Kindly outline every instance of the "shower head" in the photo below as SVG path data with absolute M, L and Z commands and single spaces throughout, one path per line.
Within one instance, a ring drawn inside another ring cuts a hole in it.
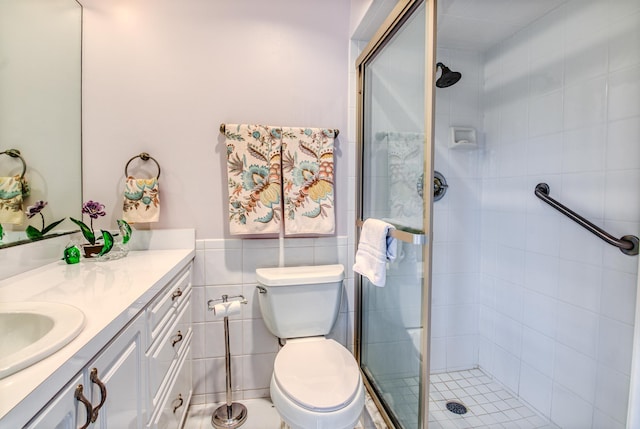
M 451 71 L 447 66 L 440 62 L 436 63 L 436 71 L 439 66 L 441 69 L 441 76 L 437 79 L 436 84 L 437 87 L 442 88 L 448 87 L 453 85 L 459 81 L 462 76 L 460 72 Z

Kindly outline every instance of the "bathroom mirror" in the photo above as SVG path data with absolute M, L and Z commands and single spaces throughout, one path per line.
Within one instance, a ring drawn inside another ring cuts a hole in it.
M 77 229 L 68 217 L 80 218 L 82 205 L 81 148 L 81 66 L 82 6 L 75 0 L 0 0 L 0 153 L 10 149 L 18 149 L 27 166 L 25 177 L 32 190 L 23 205 L 23 211 L 40 199 L 49 203 L 41 212 L 47 225 L 63 218 L 67 219 L 47 234 L 45 238 Z M 0 243 L 0 248 L 29 242 L 24 231 L 29 224 L 40 230 L 43 220 L 37 215 L 30 219 L 25 216 L 21 225 L 2 223 L 5 236 Z M 19 158 L 2 155 L 0 159 L 0 177 L 12 176 L 21 173 L 23 167 Z

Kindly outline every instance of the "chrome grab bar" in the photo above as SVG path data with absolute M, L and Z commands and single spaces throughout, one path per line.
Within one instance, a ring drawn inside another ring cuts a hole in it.
M 629 235 L 625 235 L 619 239 L 613 236 L 584 218 L 549 196 L 549 186 L 545 183 L 539 183 L 535 188 L 534 192 L 537 197 L 565 215 L 588 230 L 592 233 L 608 243 L 618 248 L 624 253 L 631 256 L 638 255 L 640 242 L 637 236 Z
M 427 241 L 426 235 L 422 233 L 414 233 L 400 229 L 395 224 L 396 229 L 390 230 L 389 235 L 394 238 L 401 241 L 411 244 L 418 245 L 425 245 Z M 362 228 L 364 221 L 360 219 L 356 219 L 356 227 Z

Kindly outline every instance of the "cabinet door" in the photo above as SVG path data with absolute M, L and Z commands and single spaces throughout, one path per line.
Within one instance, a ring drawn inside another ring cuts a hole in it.
M 87 408 L 79 401 L 75 397 L 76 390 L 83 382 L 82 375 L 78 375 L 60 392 L 56 395 L 53 399 L 31 422 L 27 424 L 26 429 L 76 429 L 82 427 L 87 424 L 88 418 Z M 82 390 L 84 395 L 88 394 L 83 384 Z
M 96 370 L 98 382 L 91 380 L 91 399 L 94 409 L 98 408 L 96 420 L 91 429 L 127 429 L 142 428 L 146 417 L 145 397 L 146 385 L 144 352 L 142 344 L 144 329 L 144 321 L 142 317 L 137 317 L 133 323 L 114 339 L 112 343 L 103 350 L 87 368 L 87 377 L 91 379 L 91 372 Z

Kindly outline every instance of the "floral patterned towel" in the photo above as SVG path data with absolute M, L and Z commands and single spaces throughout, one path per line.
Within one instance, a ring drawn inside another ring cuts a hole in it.
M 138 179 L 130 176 L 126 178 L 124 193 L 123 214 L 123 218 L 127 223 L 156 222 L 159 220 L 160 207 L 158 181 L 157 178 L 145 179 Z
M 227 164 L 229 195 L 229 213 L 230 231 L 231 235 L 248 234 L 266 234 L 271 233 L 278 234 L 281 228 L 281 128 L 260 125 L 232 124 L 227 124 L 225 130 L 227 153 Z
M 24 219 L 23 206 L 23 189 L 21 176 L 17 175 L 16 176 L 0 177 L 0 223 L 21 225 Z
M 314 128 L 288 128 L 282 128 L 282 138 L 283 156 L 282 163 L 284 174 L 284 187 L 285 235 L 306 234 L 332 234 L 335 229 L 334 194 L 334 165 L 333 150 L 335 134 L 333 130 Z
M 386 136 L 388 144 L 388 157 L 389 179 L 390 186 L 389 193 L 390 220 L 396 224 L 421 229 L 423 221 L 423 200 L 421 196 L 423 181 L 424 158 L 423 154 L 424 140 L 424 135 L 419 133 L 410 133 L 388 132 Z M 427 181 L 425 190 L 430 193 L 432 183 Z

